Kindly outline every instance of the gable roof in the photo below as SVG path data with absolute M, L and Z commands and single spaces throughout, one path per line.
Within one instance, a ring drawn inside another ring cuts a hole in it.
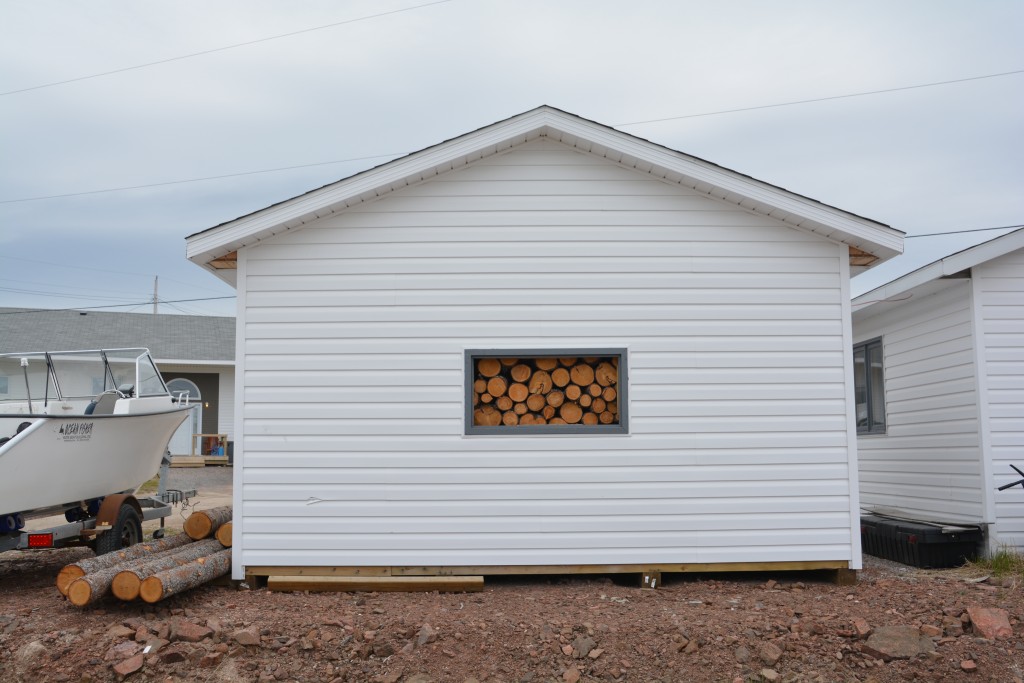
M 549 106 L 543 106 L 394 160 L 336 182 L 186 237 L 186 257 L 231 283 L 234 278 L 234 261 L 237 250 L 282 232 L 297 229 L 314 220 L 433 177 L 538 138 L 551 138 L 581 151 L 602 156 L 623 166 L 693 189 L 745 209 L 849 245 L 869 266 L 902 253 L 903 233 L 888 226 L 839 209 L 711 163 Z
M 946 278 L 956 276 L 969 269 L 1022 248 L 1024 248 L 1024 228 L 1020 228 L 1004 235 L 954 253 L 915 270 L 860 295 L 852 300 L 852 305 L 859 308 L 854 312 L 859 313 L 876 304 L 882 303 L 886 300 L 906 293 L 912 289 Z
M 14 308 L 0 308 L 0 353 L 8 353 L 106 348 L 149 348 L 155 361 L 164 362 L 234 364 L 235 352 L 235 317 L 225 317 L 66 310 Z

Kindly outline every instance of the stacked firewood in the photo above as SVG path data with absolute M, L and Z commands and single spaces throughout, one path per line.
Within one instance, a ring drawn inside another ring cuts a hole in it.
M 141 543 L 122 550 L 66 565 L 57 576 L 57 589 L 76 606 L 89 605 L 110 594 L 127 601 L 140 598 L 149 603 L 154 603 L 227 574 L 231 567 L 231 506 L 225 506 L 192 513 L 184 524 L 184 533 L 151 542 Z
M 477 358 L 474 363 L 473 394 L 474 422 L 475 426 L 582 425 L 610 425 L 619 423 L 617 384 L 619 380 L 618 356 L 595 357 Z

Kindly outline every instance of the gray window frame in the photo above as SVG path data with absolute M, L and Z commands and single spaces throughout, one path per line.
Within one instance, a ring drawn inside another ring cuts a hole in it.
M 468 436 L 499 435 L 504 437 L 532 435 L 557 436 L 566 435 L 629 435 L 628 354 L 626 347 L 606 348 L 566 347 L 562 348 L 466 349 L 464 355 L 464 434 Z M 473 397 L 474 361 L 481 358 L 502 358 L 521 357 L 528 358 L 551 357 L 603 357 L 617 356 L 619 360 L 618 368 L 619 378 L 616 386 L 619 420 L 617 424 L 605 425 L 531 425 L 510 427 L 506 426 L 478 426 L 473 424 Z
M 852 349 L 852 358 L 854 373 L 854 390 L 856 395 L 857 378 L 856 373 L 856 356 L 858 351 L 863 350 L 865 359 L 864 386 L 864 394 L 867 416 L 867 424 L 863 426 L 857 423 L 857 403 L 855 394 L 854 406 L 856 430 L 858 435 L 886 434 L 888 422 L 885 395 L 885 377 L 883 338 L 879 337 L 855 344 Z M 877 348 L 882 364 L 882 387 L 874 387 L 870 365 L 871 351 Z M 874 414 L 873 405 L 873 398 L 876 392 L 880 392 L 882 410 L 883 412 L 881 424 L 877 424 Z

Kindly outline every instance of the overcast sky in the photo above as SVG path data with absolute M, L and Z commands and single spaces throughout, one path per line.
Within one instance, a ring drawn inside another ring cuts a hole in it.
M 1024 69 L 1024 3 L 1018 1 L 696 2 L 629 0 L 454 0 L 426 5 L 427 0 L 180 1 L 0 2 L 0 288 L 0 306 L 52 308 L 134 304 L 109 310 L 151 311 L 154 275 L 163 301 L 232 296 L 233 290 L 183 257 L 185 236 L 541 104 L 552 105 L 914 234 L 1024 224 L 1024 73 L 859 97 L 634 125 L 628 123 L 977 77 Z M 950 253 L 1003 233 L 983 232 L 906 241 L 906 254 L 854 280 L 854 294 Z M 162 304 L 159 311 L 233 315 L 233 299 Z M 182 181 L 311 164 L 305 168 L 190 182 Z M 119 70 L 123 71 L 45 87 L 40 86 Z

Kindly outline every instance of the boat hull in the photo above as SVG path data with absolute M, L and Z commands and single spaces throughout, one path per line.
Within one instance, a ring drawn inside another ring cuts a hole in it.
M 30 518 L 32 511 L 49 509 L 134 489 L 156 473 L 171 437 L 188 415 L 186 408 L 163 412 L 119 415 L 25 416 L 32 424 L 0 448 L 0 515 L 20 513 Z

